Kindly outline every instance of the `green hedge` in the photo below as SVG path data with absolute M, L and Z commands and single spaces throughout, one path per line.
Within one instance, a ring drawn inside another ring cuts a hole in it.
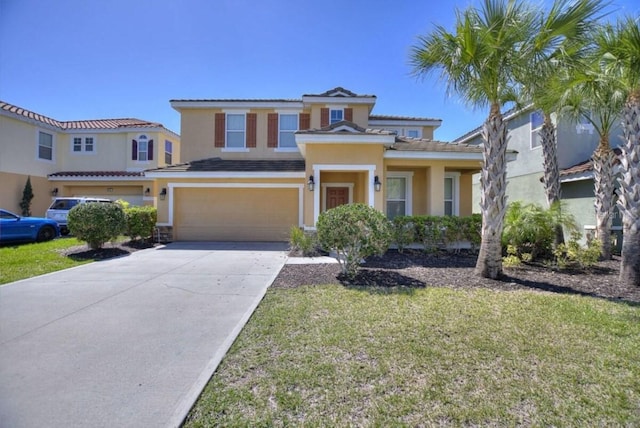
M 113 203 L 91 202 L 93 203 L 78 204 L 69 211 L 68 216 L 68 227 L 71 233 L 81 240 L 87 242 L 92 249 L 99 249 L 107 242 L 114 240 L 125 231 L 126 225 L 124 212 L 118 204 Z
M 137 239 L 138 237 L 142 239 L 148 239 L 152 238 L 157 219 L 157 208 L 150 206 L 133 206 L 135 207 L 125 208 L 124 210 L 126 222 L 126 230 L 125 234 L 132 239 Z
M 424 250 L 428 252 L 434 251 L 439 248 L 446 248 L 450 245 L 459 242 L 470 242 L 472 248 L 478 247 L 481 241 L 481 214 L 475 214 L 465 217 L 443 216 L 399 216 L 394 218 L 392 222 L 393 234 L 393 239 L 401 253 L 407 246 L 416 243 L 421 244 Z

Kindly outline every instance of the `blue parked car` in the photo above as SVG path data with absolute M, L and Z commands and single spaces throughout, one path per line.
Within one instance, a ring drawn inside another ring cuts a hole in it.
M 48 241 L 60 236 L 60 231 L 56 221 L 44 218 L 32 217 L 23 217 L 8 211 L 0 209 L 0 243 L 23 241 Z

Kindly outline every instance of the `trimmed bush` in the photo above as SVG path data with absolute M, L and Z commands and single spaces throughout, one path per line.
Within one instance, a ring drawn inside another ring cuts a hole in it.
M 328 251 L 336 251 L 336 257 L 344 274 L 352 278 L 356 275 L 361 260 L 367 256 L 384 254 L 387 250 L 392 237 L 390 222 L 382 213 L 371 207 L 360 203 L 339 206 L 321 213 L 318 219 L 317 226 L 318 239 L 322 247 Z
M 318 255 L 319 253 L 317 234 L 314 232 L 306 232 L 301 228 L 297 226 L 291 226 L 290 233 L 290 239 L 289 241 L 292 251 L 302 253 L 302 256 L 307 257 L 312 257 Z
M 459 242 L 469 242 L 472 248 L 479 246 L 481 239 L 481 215 L 475 214 L 466 217 L 444 216 L 399 216 L 394 218 L 392 223 L 393 239 L 401 253 L 407 246 L 413 243 L 420 243 L 426 252 L 432 252 Z
M 71 233 L 81 240 L 87 242 L 91 249 L 100 249 L 105 243 L 115 239 L 126 230 L 125 214 L 119 204 L 109 203 L 91 202 L 93 203 L 78 204 L 69 211 L 68 216 L 68 227 Z
M 157 219 L 157 208 L 150 206 L 136 206 L 124 209 L 126 224 L 126 230 L 125 234 L 133 240 L 139 238 L 144 239 L 148 239 L 152 238 Z

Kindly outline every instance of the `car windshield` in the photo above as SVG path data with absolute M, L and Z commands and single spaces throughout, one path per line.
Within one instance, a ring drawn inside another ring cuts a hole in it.
M 56 200 L 49 209 L 58 210 L 69 210 L 78 204 L 79 200 Z

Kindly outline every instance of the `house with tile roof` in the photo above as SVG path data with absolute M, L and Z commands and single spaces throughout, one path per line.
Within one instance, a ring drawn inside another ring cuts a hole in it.
M 390 218 L 400 215 L 468 215 L 472 213 L 471 197 L 472 177 L 481 167 L 482 155 L 480 147 L 463 143 L 449 143 L 433 140 L 434 130 L 442 123 L 439 119 L 371 114 L 376 102 L 376 96 L 360 94 L 338 87 L 319 94 L 305 94 L 299 99 L 173 99 L 170 104 L 181 114 L 182 163 L 145 171 L 145 175 L 164 196 L 157 201 L 159 227 L 165 235 L 177 240 L 287 240 L 292 225 L 313 230 L 321 212 L 341 204 L 357 202 L 367 204 L 385 213 Z
M 558 163 L 560 175 L 562 199 L 567 209 L 575 218 L 585 237 L 594 233 L 595 222 L 593 168 L 590 159 L 599 141 L 599 137 L 592 124 L 585 120 L 577 123 L 553 113 L 552 118 L 556 127 Z M 542 181 L 543 173 L 543 157 L 539 133 L 543 122 L 543 114 L 530 105 L 520 109 L 512 109 L 504 113 L 508 131 L 508 148 L 518 152 L 518 157 L 514 162 L 510 162 L 507 167 L 507 193 L 508 201 L 522 201 L 526 203 L 536 203 L 546 207 L 547 203 Z M 481 130 L 480 126 L 455 139 L 453 143 L 476 145 L 482 144 Z M 615 207 L 612 230 L 616 233 L 618 247 L 621 243 L 621 217 Z M 480 198 L 479 175 L 473 177 L 473 207 L 477 211 Z M 622 133 L 619 127 L 612 130 L 609 140 L 613 147 L 620 146 Z
M 0 100 L 0 207 L 20 213 L 19 204 L 26 181 L 30 176 L 34 194 L 31 211 L 33 215 L 43 217 L 54 196 L 92 196 L 126 200 L 135 205 L 154 204 L 156 193 L 152 181 L 145 178 L 143 170 L 163 167 L 180 162 L 180 137 L 162 124 L 131 118 L 67 121 L 60 121 Z

